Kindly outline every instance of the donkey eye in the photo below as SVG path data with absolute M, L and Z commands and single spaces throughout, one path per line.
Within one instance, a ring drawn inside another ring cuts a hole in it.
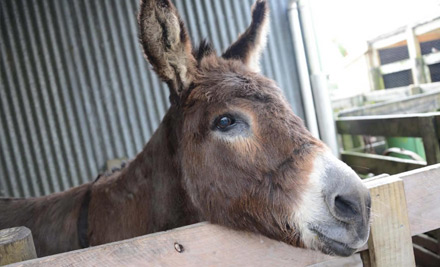
M 227 128 L 235 123 L 235 119 L 233 117 L 229 116 L 222 116 L 217 119 L 215 124 L 217 129 L 222 130 L 226 130 Z

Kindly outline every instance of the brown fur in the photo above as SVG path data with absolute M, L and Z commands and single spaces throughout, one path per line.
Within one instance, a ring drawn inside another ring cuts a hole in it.
M 292 209 L 300 205 L 302 192 L 306 189 L 315 156 L 324 148 L 322 143 L 311 136 L 300 119 L 294 114 L 275 83 L 255 72 L 248 65 L 249 57 L 260 44 L 254 43 L 262 38 L 254 36 L 260 31 L 261 19 L 267 16 L 267 3 L 259 0 L 254 12 L 252 28 L 239 38 L 225 58 L 217 57 L 209 45 L 202 44 L 200 49 L 191 53 L 191 46 L 187 32 L 173 5 L 167 0 L 143 0 L 139 17 L 140 39 L 146 56 L 158 74 L 170 86 L 172 105 L 156 132 L 140 154 L 121 171 L 92 183 L 83 185 L 64 192 L 40 198 L 0 200 L 0 228 L 22 225 L 31 228 L 39 257 L 80 248 L 76 225 L 81 204 L 89 188 L 91 196 L 88 211 L 88 238 L 92 246 L 173 228 L 205 220 L 233 228 L 257 232 L 293 245 L 301 245 L 300 234 L 294 225 L 289 224 Z M 249 126 L 244 134 L 236 139 L 226 137 L 213 126 L 214 118 L 228 112 L 236 112 L 245 117 Z M 243 56 L 231 56 L 239 49 Z
M 183 141 L 183 163 L 184 177 L 188 192 L 195 192 L 191 196 L 194 203 L 210 221 L 231 227 L 259 232 L 280 240 L 292 239 L 295 234 L 286 235 L 289 211 L 285 210 L 301 200 L 300 193 L 307 184 L 307 177 L 312 168 L 312 160 L 316 151 L 321 150 L 322 144 L 306 131 L 301 120 L 294 115 L 274 82 L 248 70 L 241 62 L 226 60 L 209 55 L 200 64 L 201 75 L 196 78 L 195 88 L 187 99 L 184 114 L 196 119 L 186 121 L 183 132 L 192 134 L 185 134 Z M 224 110 L 232 109 L 251 110 L 253 118 L 252 128 L 254 134 L 245 145 L 243 140 L 233 144 L 225 144 L 215 139 L 208 129 L 199 127 L 206 124 Z
M 38 256 L 43 256 L 80 248 L 78 240 L 77 229 L 77 220 L 81 203 L 89 185 L 85 184 L 62 193 L 53 194 L 45 197 L 24 199 L 0 199 L 0 229 L 18 226 L 26 226 L 31 229 Z

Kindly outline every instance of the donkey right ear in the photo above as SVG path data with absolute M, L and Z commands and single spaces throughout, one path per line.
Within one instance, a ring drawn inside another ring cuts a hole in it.
M 237 40 L 223 53 L 222 57 L 226 59 L 235 59 L 240 60 L 252 70 L 256 72 L 260 72 L 260 67 L 259 63 L 262 52 L 266 44 L 269 25 L 269 5 L 266 0 L 257 0 L 252 8 L 252 19 L 251 24 L 244 33 L 241 34 Z
M 192 81 L 195 70 L 195 60 L 191 52 L 192 50 L 191 43 L 187 31 L 174 6 L 169 0 L 141 0 L 140 7 L 140 12 L 138 16 L 138 21 L 140 29 L 140 41 L 145 55 L 155 71 L 163 81 L 167 83 L 170 88 L 171 94 L 176 93 L 179 97 L 182 92 L 188 88 Z

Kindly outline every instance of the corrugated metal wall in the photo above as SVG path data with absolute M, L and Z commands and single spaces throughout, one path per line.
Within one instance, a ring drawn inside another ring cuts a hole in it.
M 144 145 L 158 125 L 168 106 L 167 89 L 158 79 L 144 60 L 138 43 L 136 19 L 138 0 L 107 0 L 103 1 L 83 0 L 0 0 L 0 196 L 37 196 L 63 190 L 93 179 L 104 166 L 107 160 L 120 157 L 133 157 Z M 195 43 L 206 37 L 213 42 L 218 51 L 223 51 L 250 22 L 250 7 L 254 0 L 179 0 L 176 4 L 188 27 Z M 279 83 L 296 113 L 303 117 L 302 107 L 293 48 L 287 14 L 288 0 L 271 0 L 272 29 L 262 65 L 264 73 Z

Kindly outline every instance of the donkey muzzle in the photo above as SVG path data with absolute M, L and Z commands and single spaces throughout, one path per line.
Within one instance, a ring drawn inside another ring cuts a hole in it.
M 310 225 L 309 229 L 316 234 L 321 243 L 321 250 L 326 253 L 335 254 L 342 256 L 349 256 L 364 245 L 368 239 L 371 203 L 371 198 L 368 190 L 363 184 L 360 178 L 350 167 L 327 152 L 320 156 L 322 170 L 320 179 L 322 184 L 322 194 L 326 207 L 323 212 L 328 214 L 325 219 Z

